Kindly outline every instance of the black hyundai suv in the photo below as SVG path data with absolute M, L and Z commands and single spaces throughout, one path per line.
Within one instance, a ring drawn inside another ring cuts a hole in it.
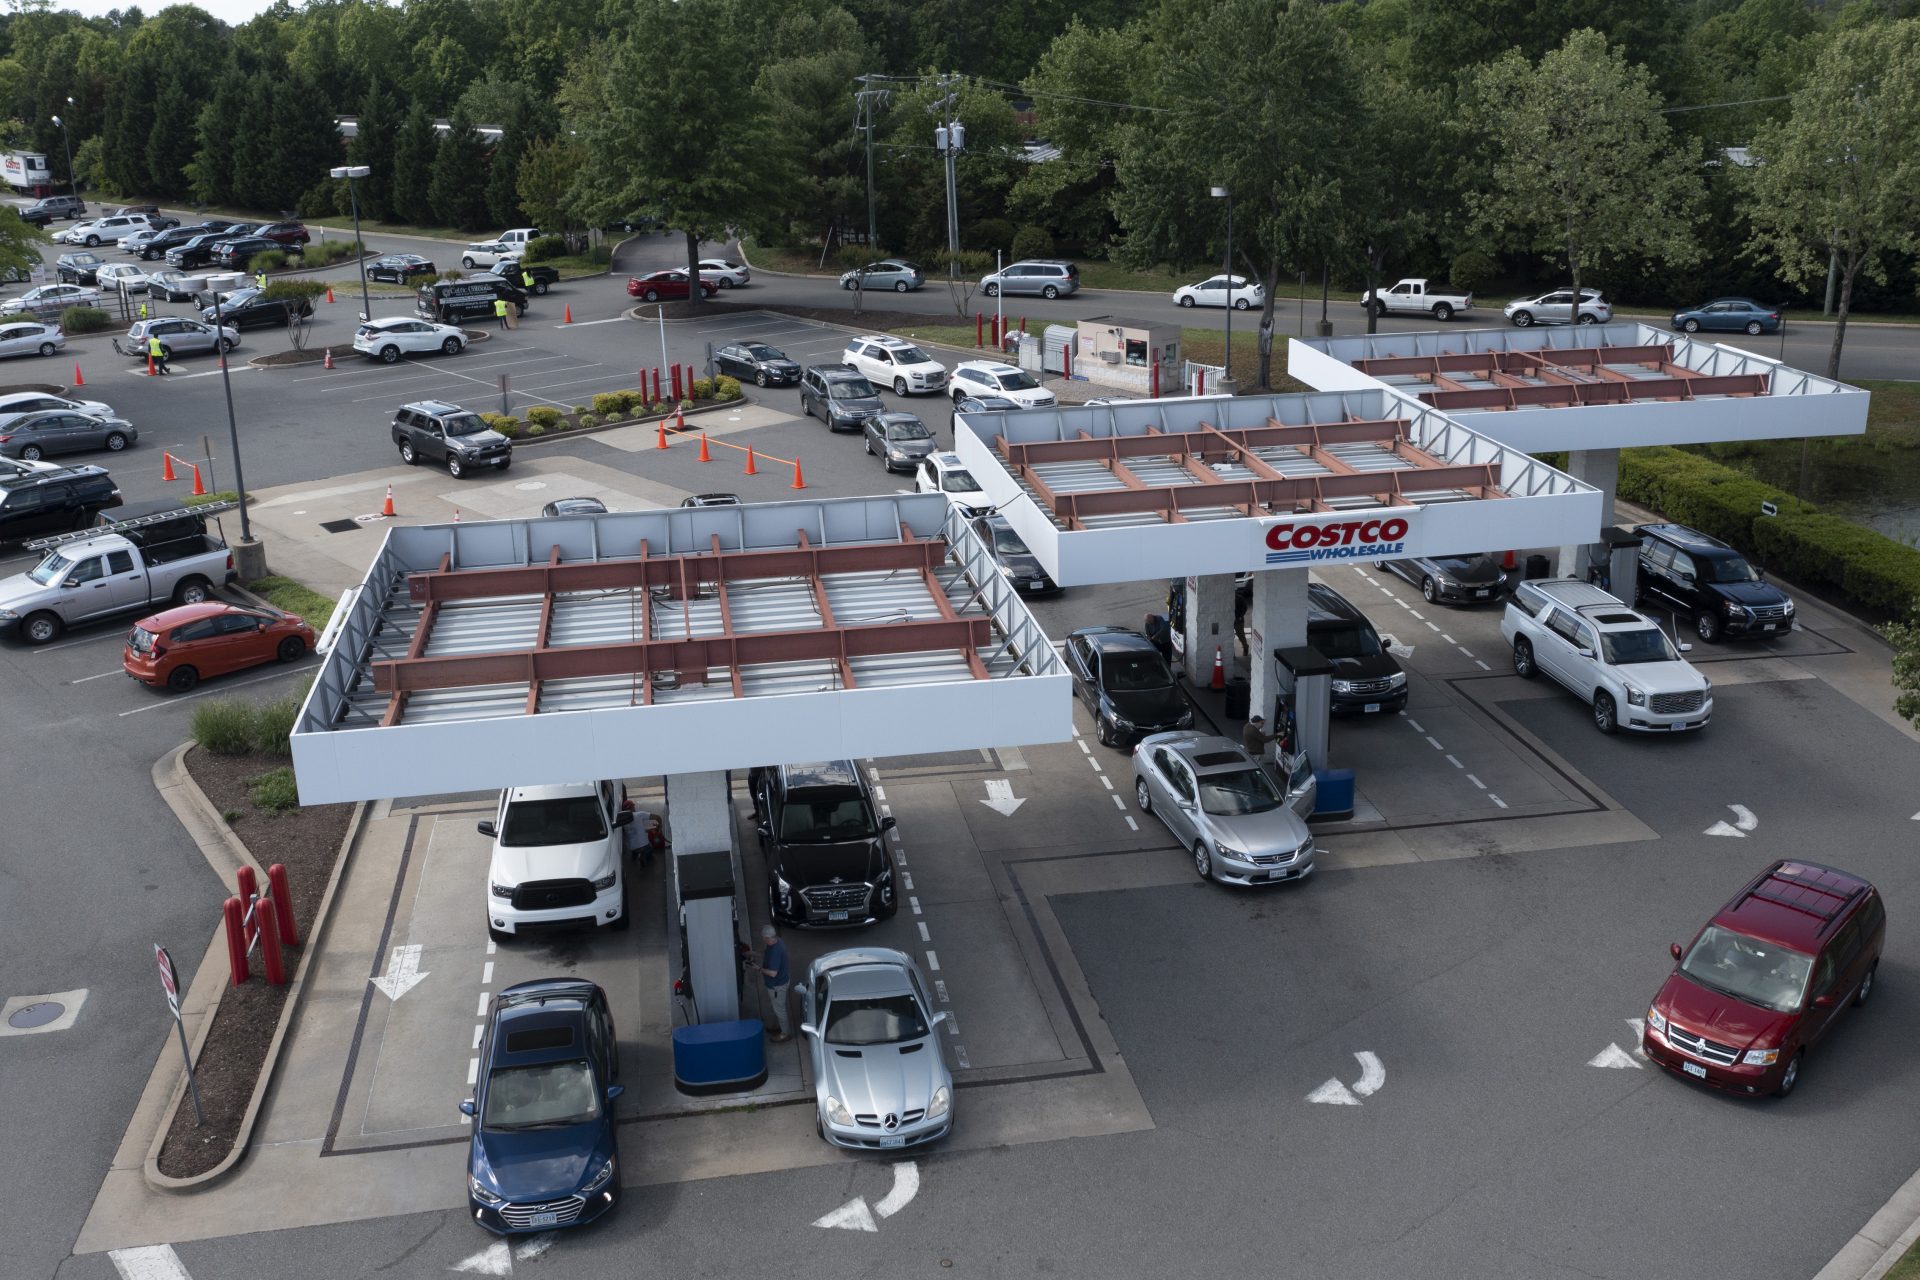
M 767 866 L 770 913 L 777 922 L 804 927 L 840 927 L 864 925 L 893 916 L 898 908 L 893 860 L 883 838 L 895 819 L 876 817 L 868 781 L 852 760 L 757 768 L 748 775 L 759 837 Z
M 1317 582 L 1309 584 L 1307 644 L 1331 664 L 1330 710 L 1334 714 L 1368 714 L 1404 710 L 1408 697 L 1407 677 L 1365 615 L 1331 588 Z
M 1638 525 L 1633 532 L 1641 539 L 1635 602 L 1654 602 L 1692 616 L 1696 632 L 1703 642 L 1715 643 L 1724 636 L 1757 636 L 1792 630 L 1795 607 L 1791 598 L 1767 581 L 1737 550 L 1710 536 L 1676 523 Z
M 15 474 L 11 469 L 0 471 L 0 543 L 16 542 L 44 535 L 88 527 L 99 511 L 122 505 L 121 492 L 108 472 L 96 466 L 80 465 L 67 467 L 36 469 Z

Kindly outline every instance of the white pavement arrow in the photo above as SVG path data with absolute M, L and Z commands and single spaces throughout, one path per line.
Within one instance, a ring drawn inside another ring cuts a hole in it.
M 989 779 L 985 781 L 987 797 L 979 802 L 1005 816 L 1011 816 L 1025 803 L 1025 798 L 1014 797 L 1010 780 L 1002 779 Z
M 1735 821 L 1732 825 L 1724 821 L 1719 821 L 1706 830 L 1705 834 L 1715 836 L 1744 838 L 1745 834 L 1756 829 L 1758 825 L 1758 818 L 1752 811 L 1741 805 L 1731 805 L 1727 806 L 1735 815 Z
M 121 1280 L 191 1280 L 190 1276 L 170 1245 L 163 1244 L 111 1250 L 107 1256 Z
M 1631 1055 L 1623 1050 L 1615 1043 L 1611 1043 L 1587 1063 L 1590 1067 L 1621 1069 L 1641 1069 L 1640 1063 Z
M 429 974 L 418 971 L 422 948 L 419 943 L 395 947 L 392 952 L 387 973 L 369 980 L 395 1002 Z
M 1385 1068 L 1378 1056 L 1368 1050 L 1354 1053 L 1362 1068 L 1362 1078 L 1350 1089 L 1336 1078 L 1331 1078 L 1306 1096 L 1308 1101 L 1333 1105 L 1362 1105 L 1360 1099 L 1371 1096 L 1384 1085 L 1386 1078 Z
M 448 1269 L 453 1271 L 492 1276 L 507 1276 L 512 1274 L 512 1257 L 509 1245 L 504 1241 L 496 1241 L 483 1250 L 472 1255 Z
M 1403 661 L 1411 659 L 1414 651 L 1414 646 L 1401 643 L 1388 636 L 1388 651 L 1395 657 Z
M 920 1181 L 916 1164 L 912 1162 L 899 1162 L 894 1165 L 894 1183 L 889 1193 L 873 1206 L 875 1212 L 883 1219 L 891 1216 L 907 1206 L 917 1194 Z
M 877 1225 L 863 1198 L 857 1197 L 844 1205 L 815 1220 L 812 1224 L 817 1227 L 846 1229 L 872 1233 L 877 1231 Z

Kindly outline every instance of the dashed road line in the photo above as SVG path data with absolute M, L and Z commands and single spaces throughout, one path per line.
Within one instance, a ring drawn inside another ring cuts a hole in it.
M 1418 721 L 1409 718 L 1407 722 L 1416 733 L 1424 733 L 1425 731 Z
M 905 888 L 911 891 L 914 887 L 911 874 L 903 871 L 902 876 Z
M 479 1067 L 479 1058 L 475 1057 L 470 1057 L 467 1075 L 467 1083 L 470 1088 L 477 1083 L 477 1079 Z
M 944 1004 L 950 1002 L 949 994 L 944 980 L 936 980 L 934 984 L 937 996 L 940 1002 Z
M 1120 794 L 1114 794 L 1111 797 L 1118 808 L 1124 812 L 1125 810 L 1125 800 Z
M 1091 755 L 1091 749 L 1083 739 L 1076 739 L 1076 743 L 1084 754 Z
M 484 1025 L 476 1025 L 474 1028 L 473 1040 L 469 1050 L 477 1051 L 479 1045 L 484 1033 Z
M 1437 625 L 1430 621 L 1423 619 L 1424 625 L 1426 625 L 1430 631 L 1437 633 L 1440 631 Z
M 1113 783 L 1109 775 L 1102 773 L 1100 780 L 1110 793 L 1113 789 Z
M 1456 645 L 1456 647 L 1462 654 L 1470 659 L 1474 658 L 1474 654 L 1463 645 Z
M 1486 784 L 1480 780 L 1472 772 L 1465 775 L 1469 781 L 1473 783 L 1480 790 L 1486 790 Z
M 1499 807 L 1506 810 L 1509 806 L 1495 794 L 1488 792 L 1488 798 Z
M 1415 618 L 1425 621 L 1424 616 L 1409 606 L 1409 613 Z
M 1093 769 L 1099 772 L 1103 772 L 1103 767 L 1098 759 L 1089 756 L 1088 760 Z
M 930 971 L 936 972 L 940 972 L 940 966 L 938 960 L 937 953 L 932 950 L 927 950 L 925 954 Z
M 1440 637 L 1447 643 L 1452 644 L 1458 643 L 1451 636 L 1443 632 Z
M 1445 757 L 1448 762 L 1457 769 L 1463 769 L 1464 767 L 1460 761 L 1453 755 L 1449 752 Z
M 1431 735 L 1426 735 L 1425 739 L 1434 749 L 1444 751 L 1442 744 Z
M 482 1018 L 486 1016 L 489 999 L 489 994 L 485 991 L 481 991 L 479 995 L 476 1013 L 475 1017 Z
M 1137 832 L 1139 829 L 1137 822 L 1130 814 L 1125 820 L 1130 830 Z
M 1492 670 L 1491 666 L 1483 660 L 1476 659 L 1475 660 L 1477 665 L 1483 670 L 1490 671 Z
M 922 914 L 922 910 L 916 895 L 909 898 L 910 906 L 913 914 L 917 916 Z
M 877 801 L 886 801 L 886 794 L 883 786 L 875 785 L 872 790 Z
M 921 941 L 926 942 L 930 942 L 930 933 L 927 924 L 922 920 L 918 925 Z

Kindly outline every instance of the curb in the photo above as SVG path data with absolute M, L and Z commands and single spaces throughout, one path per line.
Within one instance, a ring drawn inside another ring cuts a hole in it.
M 1813 1280 L 1881 1280 L 1920 1237 L 1920 1172 L 1915 1172 L 1888 1201 L 1834 1256 L 1815 1276 Z
M 187 1097 L 186 1076 L 163 1051 L 157 1070 L 179 1075 L 142 1164 L 143 1177 L 150 1187 L 173 1195 L 202 1191 L 227 1177 L 247 1153 L 253 1131 L 275 1077 L 287 1035 L 300 1007 L 336 895 L 370 808 L 363 801 L 355 807 L 314 918 L 261 1071 L 231 1150 L 216 1167 L 185 1179 L 162 1174 L 156 1164 L 178 1110 Z M 264 884 L 264 871 L 224 823 L 183 764 L 191 743 L 184 743 L 156 761 L 152 773 L 154 784 L 225 886 L 235 887 L 233 873 L 241 866 L 251 866 Z M 218 928 L 182 1007 L 191 1006 L 202 1015 L 189 1044 L 195 1060 L 199 1059 L 229 978 L 219 960 L 224 951 Z
M 296 360 L 277 360 L 273 357 L 287 355 L 287 351 L 265 353 L 249 358 L 246 362 L 247 367 L 264 370 L 287 368 L 301 368 L 314 364 L 323 363 L 329 351 L 335 350 L 334 345 L 316 349 L 310 348 L 299 353 L 303 358 Z M 462 326 L 462 331 L 467 337 L 467 346 L 492 340 L 492 331 L 466 329 Z M 373 364 L 372 358 L 352 349 L 349 343 L 346 356 L 336 357 L 336 363 L 349 359 L 356 359 Z

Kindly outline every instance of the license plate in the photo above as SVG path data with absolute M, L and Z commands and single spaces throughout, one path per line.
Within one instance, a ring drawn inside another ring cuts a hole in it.
M 1491 589 L 1476 589 L 1474 593 L 1476 598 L 1483 598 L 1488 597 L 1491 593 Z
M 529 1220 L 529 1225 L 536 1226 L 546 1226 L 557 1225 L 558 1212 L 549 1211 L 532 1214 Z
M 1761 630 L 1769 632 L 1777 630 L 1778 623 L 1767 623 L 1762 625 Z
M 1682 1062 L 1682 1068 L 1685 1073 L 1703 1079 L 1708 1075 L 1704 1066 L 1691 1062 Z
M 849 919 L 849 910 L 838 910 L 828 912 L 828 919 L 830 922 L 843 921 Z
M 900 1136 L 886 1136 L 879 1139 L 879 1146 L 882 1148 L 899 1148 L 904 1146 L 905 1142 L 905 1138 Z
M 1268 872 L 1266 878 L 1270 880 L 1284 880 L 1289 878 L 1293 873 L 1289 870 L 1277 870 Z
M 1366 703 L 1363 709 L 1365 713 L 1373 713 L 1381 710 L 1381 704 L 1377 703 Z

